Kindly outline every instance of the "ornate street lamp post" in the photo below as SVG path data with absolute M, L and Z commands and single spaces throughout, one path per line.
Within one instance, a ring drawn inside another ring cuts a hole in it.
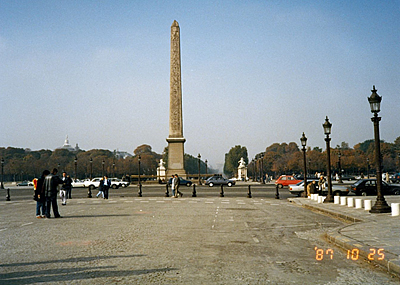
M 75 171 L 75 178 L 74 178 L 76 181 L 77 177 L 77 159 L 76 155 L 74 159 Z
M 306 154 L 306 145 L 307 139 L 303 131 L 302 137 L 300 139 L 302 147 L 303 154 L 304 166 L 304 188 L 303 197 L 307 197 L 307 177 Z
M 102 165 L 102 177 L 104 177 L 105 173 L 105 161 L 103 158 Z
M 343 183 L 342 178 L 341 162 L 341 153 L 339 149 L 338 156 L 338 162 L 339 172 L 338 177 L 339 175 L 339 179 L 338 183 Z
M 208 162 L 206 158 L 205 162 L 206 170 L 206 177 L 207 179 L 208 171 Z
M 382 118 L 377 116 L 380 111 L 380 105 L 382 97 L 378 95 L 374 85 L 373 87 L 372 93 L 368 100 L 370 105 L 371 111 L 375 115 L 371 119 L 374 124 L 375 149 L 375 161 L 376 165 L 377 185 L 377 199 L 375 205 L 371 208 L 370 213 L 391 213 L 391 208 L 386 202 L 383 194 L 382 187 L 382 181 L 381 158 L 380 147 L 379 126 L 379 122 Z
M 89 161 L 90 163 L 90 180 L 92 180 L 93 164 L 93 160 L 91 157 Z M 89 186 L 88 189 L 88 196 L 86 197 L 91 198 L 92 198 L 91 188 Z
M 4 189 L 4 160 L 2 157 L 1 162 L 1 184 L 0 188 L 3 189 Z
M 142 186 L 141 182 L 140 169 L 141 161 L 141 157 L 139 154 L 138 159 L 138 185 L 139 189 L 138 194 L 139 197 L 142 197 Z
M 328 188 L 328 193 L 326 198 L 323 203 L 333 203 L 334 199 L 332 193 L 332 188 L 331 173 L 331 169 L 330 150 L 330 143 L 331 139 L 329 136 L 331 133 L 331 129 L 332 125 L 329 121 L 328 116 L 327 116 L 323 125 L 325 136 L 326 134 L 325 142 L 326 140 L 327 160 L 327 168 Z
M 200 174 L 200 162 L 201 156 L 199 152 L 197 159 L 198 157 L 198 184 L 201 185 Z
M 115 177 L 115 161 L 113 161 L 113 177 Z

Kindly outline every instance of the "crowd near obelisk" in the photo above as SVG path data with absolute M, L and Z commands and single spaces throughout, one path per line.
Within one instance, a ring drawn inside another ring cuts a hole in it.
M 168 143 L 168 163 L 167 178 L 174 174 L 178 174 L 180 176 L 185 176 L 186 174 L 184 168 L 184 147 L 185 139 L 183 136 L 183 126 L 182 103 L 181 71 L 180 42 L 180 28 L 178 23 L 175 19 L 171 27 L 171 47 L 170 70 L 170 103 L 169 126 L 169 137 L 166 139 Z

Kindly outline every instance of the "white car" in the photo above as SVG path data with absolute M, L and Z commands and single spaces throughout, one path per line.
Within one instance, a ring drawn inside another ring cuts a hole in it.
M 124 188 L 128 186 L 129 184 L 129 182 L 123 181 L 121 179 L 117 178 L 110 178 L 111 180 L 111 188 L 116 189 L 120 187 L 124 187 Z
M 84 187 L 89 188 L 92 190 L 99 187 L 100 184 L 100 180 L 103 178 L 101 177 L 97 177 L 90 180 L 84 181 Z
M 78 179 L 74 180 L 73 178 L 72 181 L 72 187 L 75 188 L 83 188 L 85 187 L 84 183 L 85 182 Z
M 290 193 L 297 196 L 301 196 L 301 195 L 304 191 L 304 181 L 302 181 L 298 183 L 293 185 L 289 185 L 289 189 Z M 332 194 L 335 196 L 339 196 L 337 195 L 343 196 L 347 195 L 349 193 L 349 189 L 347 187 L 335 185 L 332 185 Z M 328 188 L 328 184 L 329 183 L 325 182 L 325 189 L 322 194 L 325 195 L 327 195 Z M 316 180 L 316 186 L 318 189 L 318 183 Z M 307 183 L 311 183 L 313 181 L 311 180 L 312 181 L 307 181 Z

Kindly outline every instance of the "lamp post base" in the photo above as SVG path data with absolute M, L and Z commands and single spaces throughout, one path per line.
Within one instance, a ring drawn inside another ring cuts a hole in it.
M 331 195 L 328 194 L 323 203 L 334 203 L 334 197 L 335 196 Z
M 385 200 L 377 200 L 376 202 L 369 212 L 372 213 L 391 213 L 391 208 L 387 203 Z

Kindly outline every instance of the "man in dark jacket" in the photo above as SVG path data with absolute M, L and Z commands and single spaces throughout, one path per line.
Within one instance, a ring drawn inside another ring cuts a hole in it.
M 61 217 L 58 211 L 57 198 L 58 186 L 64 182 L 57 175 L 58 171 L 55 167 L 50 175 L 49 173 L 45 178 L 44 185 L 43 184 L 45 194 L 46 196 L 46 217 L 50 219 L 50 215 L 51 207 L 53 207 L 53 211 L 55 219 L 56 218 L 61 218 Z
M 50 170 L 44 170 L 41 177 L 39 178 L 37 182 L 35 191 L 34 192 L 36 202 L 37 200 L 36 213 L 36 217 L 39 218 L 45 218 L 46 212 L 46 198 L 44 190 L 44 181 L 46 176 L 50 174 Z M 42 216 L 41 214 L 42 211 Z

